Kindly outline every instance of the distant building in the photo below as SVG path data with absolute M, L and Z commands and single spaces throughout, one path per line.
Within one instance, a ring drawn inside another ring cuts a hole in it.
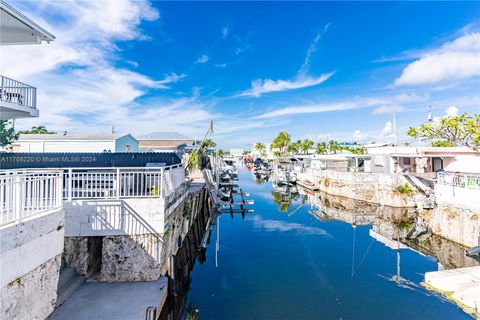
M 138 142 L 134 137 L 129 134 L 21 134 L 18 140 L 12 146 L 12 152 L 57 152 L 138 152 Z
M 367 167 L 368 172 L 373 172 L 392 173 L 399 172 L 415 174 L 429 174 L 434 177 L 437 171 L 447 171 L 473 173 L 480 173 L 480 152 L 464 147 L 414 147 L 371 145 L 367 145 L 366 148 L 371 158 L 371 162 Z
M 237 157 L 239 157 L 243 155 L 244 149 L 240 148 L 234 148 L 230 149 L 230 155 Z
M 178 154 L 182 154 L 190 147 L 195 144 L 195 140 L 189 137 L 177 132 L 156 132 L 148 134 L 139 136 L 137 138 L 139 142 L 139 150 L 143 152 L 174 152 Z

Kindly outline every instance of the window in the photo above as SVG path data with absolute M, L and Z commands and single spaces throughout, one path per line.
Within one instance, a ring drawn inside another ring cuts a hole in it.
M 403 164 L 406 165 L 410 165 L 411 163 L 411 159 L 409 158 L 403 158 Z
M 130 144 L 126 144 L 125 147 L 125 152 L 130 152 L 131 150 L 131 145 Z

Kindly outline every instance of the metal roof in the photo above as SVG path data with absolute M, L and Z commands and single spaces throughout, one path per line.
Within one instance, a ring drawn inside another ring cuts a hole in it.
M 84 134 L 70 134 L 21 134 L 18 140 L 20 141 L 33 140 L 90 140 L 97 141 L 114 140 L 128 135 L 132 136 L 129 134 L 104 134 L 100 133 Z M 133 136 L 132 138 L 136 140 Z
M 193 140 L 193 139 L 187 136 L 177 132 L 154 132 L 148 134 L 142 135 L 137 137 L 138 140 L 179 140 L 183 141 L 188 140 Z
M 2 0 L 0 2 L 0 44 L 5 45 L 30 44 L 38 44 L 44 41 L 49 42 L 54 40 L 56 36 L 54 36 L 19 11 Z

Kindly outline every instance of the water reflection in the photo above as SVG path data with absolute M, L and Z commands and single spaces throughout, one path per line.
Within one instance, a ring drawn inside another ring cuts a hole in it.
M 464 255 L 464 249 L 450 242 L 429 234 L 418 220 L 415 210 L 384 207 L 352 199 L 311 192 L 297 186 L 276 184 L 271 176 L 258 185 L 257 175 L 241 169 L 239 183 L 255 200 L 255 213 L 242 219 L 232 219 L 227 215 L 220 216 L 221 230 L 218 225 L 213 229 L 203 265 L 194 264 L 199 253 L 200 233 L 194 230 L 188 242 L 178 253 L 180 263 L 176 264 L 175 293 L 169 297 L 169 311 L 162 314 L 162 319 L 411 319 L 417 318 L 448 319 L 469 319 L 470 317 L 454 305 L 426 290 L 420 284 L 425 272 L 437 269 L 479 265 L 478 261 Z
M 476 266 L 480 265 L 480 257 L 469 257 L 465 255 L 465 248 L 455 243 L 436 235 L 430 233 L 414 208 L 401 208 L 382 206 L 349 198 L 329 195 L 322 192 L 314 192 L 298 186 L 299 193 L 312 208 L 308 211 L 320 221 L 340 221 L 348 223 L 354 227 L 358 225 L 372 225 L 369 234 L 373 240 L 381 242 L 386 246 L 398 252 L 403 249 L 413 250 L 427 256 L 435 257 L 439 264 L 439 269 L 449 269 Z

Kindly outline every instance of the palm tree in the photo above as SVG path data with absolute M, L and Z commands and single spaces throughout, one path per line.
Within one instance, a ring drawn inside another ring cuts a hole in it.
M 287 150 L 287 152 L 291 154 L 295 154 L 299 152 L 301 145 L 301 140 L 297 140 L 296 142 L 292 142 L 288 145 Z
M 46 127 L 42 125 L 40 126 L 33 126 L 31 130 L 27 130 L 19 131 L 20 134 L 54 134 L 57 132 L 48 131 Z
M 261 143 L 262 142 L 257 142 L 254 146 L 254 150 L 258 151 L 260 154 L 264 154 L 266 149 L 266 148 L 265 144 Z
M 207 149 L 212 149 L 216 147 L 216 143 L 211 139 L 207 139 L 205 140 L 201 143 L 201 147 L 206 149 L 209 150 Z
M 320 154 L 326 154 L 327 152 L 327 146 L 326 142 L 321 142 L 323 143 L 318 143 L 316 149 L 315 153 Z
M 287 131 L 280 131 L 277 136 L 273 141 L 272 146 L 273 148 L 280 149 L 280 152 L 282 155 L 286 153 L 285 152 L 291 141 L 290 135 L 289 135 Z
M 313 147 L 314 143 L 312 140 L 306 139 L 301 143 L 300 149 L 304 152 L 302 153 L 307 154 L 309 150 Z
M 328 145 L 330 153 L 332 153 L 336 154 L 339 149 L 340 149 L 337 141 L 333 140 L 330 140 L 328 143 Z

